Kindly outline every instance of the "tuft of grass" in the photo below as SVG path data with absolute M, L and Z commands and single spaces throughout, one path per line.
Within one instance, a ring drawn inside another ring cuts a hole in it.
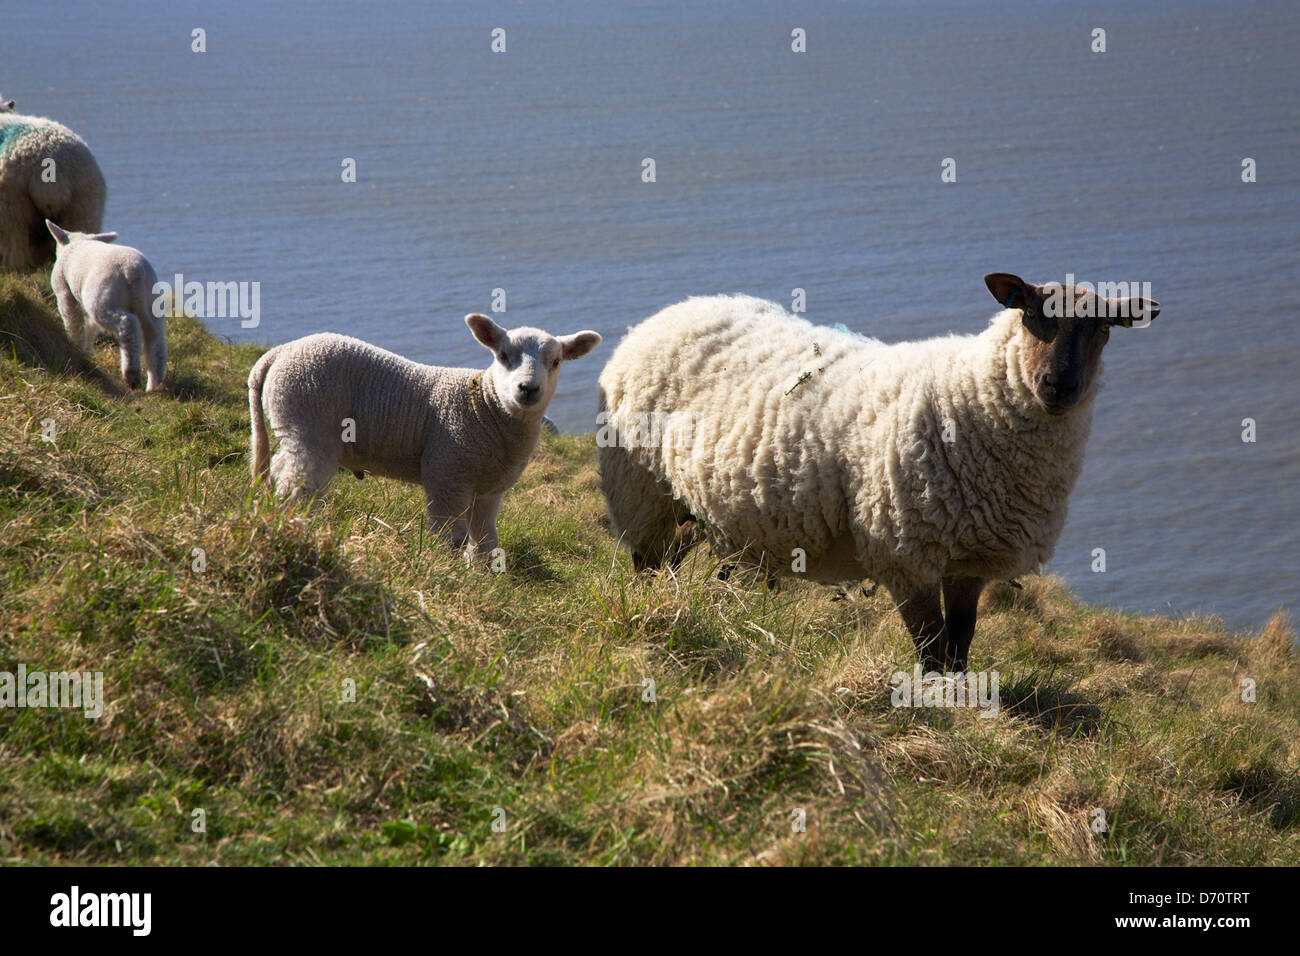
M 249 486 L 245 378 L 260 349 L 221 342 L 190 318 L 170 320 L 168 386 L 158 395 L 124 392 L 111 342 L 83 357 L 65 341 L 42 276 L 0 275 L 0 670 L 102 671 L 105 715 L 50 708 L 0 709 L 0 862 L 18 863 L 235 864 L 1295 864 L 1300 861 L 1300 667 L 1290 623 L 1279 613 L 1258 636 L 1228 634 L 1217 620 L 1146 617 L 1082 605 L 1056 579 L 1036 575 L 988 590 L 971 666 L 1000 674 L 1000 712 L 893 706 L 894 675 L 913 666 L 912 644 L 887 597 L 784 581 L 779 591 L 716 577 L 720 559 L 698 548 L 675 575 L 635 576 L 605 529 L 592 437 L 548 435 L 500 515 L 505 573 L 468 568 L 429 534 L 419 488 L 341 473 L 316 513 L 286 511 Z

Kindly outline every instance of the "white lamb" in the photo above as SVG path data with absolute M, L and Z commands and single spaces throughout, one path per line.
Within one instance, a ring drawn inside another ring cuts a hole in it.
M 142 346 L 147 374 L 147 391 L 154 392 L 163 384 L 167 353 L 163 316 L 154 314 L 156 271 L 138 249 L 113 244 L 117 233 L 90 234 L 66 231 L 48 220 L 44 223 L 56 242 L 57 254 L 50 281 L 69 338 L 83 350 L 89 352 L 98 333 L 111 333 L 119 343 L 122 375 L 130 388 L 139 388 Z
M 54 259 L 56 250 L 42 224 L 45 219 L 56 221 L 66 229 L 94 233 L 101 229 L 106 193 L 104 178 L 86 143 L 69 129 L 49 119 L 15 113 L 12 99 L 0 111 L 0 269 L 26 270 Z
M 582 357 L 602 341 L 593 330 L 557 337 L 535 328 L 503 329 L 486 316 L 471 313 L 465 320 L 476 339 L 496 357 L 487 371 L 421 365 L 354 338 L 329 333 L 313 335 L 272 348 L 254 365 L 248 380 L 252 438 L 252 472 L 256 479 L 270 473 L 277 496 L 297 500 L 319 496 L 341 466 L 361 477 L 367 471 L 424 486 L 429 520 L 455 547 L 466 547 L 467 558 L 486 557 L 497 547 L 496 517 L 503 497 L 521 475 L 537 444 L 545 410 L 555 390 L 561 362 Z M 269 442 L 262 413 L 281 443 L 274 459 L 269 459 Z
M 637 569 L 678 563 L 700 530 L 719 553 L 829 584 L 870 577 L 888 587 L 928 669 L 965 670 L 979 596 L 986 582 L 1027 572 L 1049 559 L 1065 520 L 1068 497 L 1079 475 L 1109 326 L 1132 324 L 1131 315 L 1154 317 L 1159 306 L 1144 299 L 1100 299 L 1084 287 L 1032 285 L 1010 274 L 991 274 L 985 284 L 1004 306 L 983 333 L 890 345 L 795 318 L 776 304 L 744 296 L 694 298 L 666 309 L 631 329 L 600 376 L 599 467 L 613 532 L 630 548 Z

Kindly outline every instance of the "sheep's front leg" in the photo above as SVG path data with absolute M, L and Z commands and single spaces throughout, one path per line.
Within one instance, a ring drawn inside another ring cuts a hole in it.
M 944 620 L 940 600 L 940 588 L 936 586 L 919 590 L 899 602 L 899 611 L 914 641 L 925 672 L 942 671 L 945 640 Z
M 471 560 L 478 558 L 487 558 L 498 546 L 498 537 L 496 527 L 496 519 L 502 502 L 503 494 L 475 497 L 469 519 L 469 529 L 470 539 L 467 557 Z
M 473 492 L 468 489 L 450 489 L 445 486 L 438 486 L 426 481 L 425 486 L 427 512 L 430 528 L 441 535 L 453 548 L 458 549 L 465 547 L 470 538 L 469 519 L 473 504 Z
M 963 672 L 967 669 L 968 653 L 975 629 L 979 599 L 986 582 L 979 578 L 945 578 L 942 585 L 944 606 L 944 618 L 946 635 L 944 649 L 945 665 L 954 672 Z

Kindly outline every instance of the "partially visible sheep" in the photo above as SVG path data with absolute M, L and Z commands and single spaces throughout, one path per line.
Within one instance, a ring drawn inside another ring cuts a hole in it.
M 891 345 L 808 323 L 773 303 L 743 296 L 694 298 L 670 307 L 631 329 L 600 376 L 599 475 L 614 533 L 630 550 L 637 569 L 678 563 L 698 532 L 722 555 L 737 554 L 772 569 L 831 584 L 868 577 L 890 588 L 927 668 L 964 670 L 984 583 L 1025 573 L 1049 559 L 1066 518 L 1067 500 L 1082 467 L 1103 350 L 1111 325 L 1131 325 L 1130 315 L 1156 316 L 1158 305 L 1143 299 L 1103 299 L 1076 287 L 1036 286 L 1008 274 L 991 274 L 985 283 L 1004 308 L 983 333 Z M 649 441 L 642 423 L 655 416 L 677 422 Z M 1053 305 L 1067 300 L 1077 307 L 1068 314 Z
M 90 234 L 66 231 L 48 220 L 44 223 L 56 242 L 57 254 L 50 281 L 69 338 L 84 351 L 89 352 L 99 332 L 110 332 L 119 343 L 122 375 L 130 388 L 139 388 L 142 345 L 147 373 L 147 391 L 155 391 L 163 384 L 167 352 L 163 317 L 154 313 L 154 286 L 158 280 L 152 265 L 136 248 L 113 245 L 117 233 Z
M 0 111 L 0 269 L 26 270 L 53 260 L 56 251 L 42 223 L 49 218 L 70 231 L 94 233 L 101 229 L 106 193 L 104 178 L 86 143 L 72 131 L 50 119 L 15 113 L 13 100 L 5 101 Z
M 592 330 L 558 337 L 527 327 L 507 332 L 486 316 L 471 313 L 465 320 L 476 339 L 496 356 L 488 370 L 458 369 L 418 364 L 354 338 L 328 333 L 308 336 L 270 349 L 253 367 L 248 380 L 252 438 L 251 469 L 256 480 L 269 473 L 278 497 L 301 501 L 320 495 L 341 466 L 360 476 L 366 471 L 423 485 L 430 524 L 471 558 L 486 556 L 497 547 L 496 517 L 503 497 L 521 475 L 537 444 L 545 410 L 555 390 L 561 361 L 582 357 L 602 340 Z M 281 444 L 272 460 L 263 413 Z

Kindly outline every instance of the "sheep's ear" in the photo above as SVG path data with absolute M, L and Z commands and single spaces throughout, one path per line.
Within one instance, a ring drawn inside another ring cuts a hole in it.
M 986 285 L 993 296 L 1005 308 L 1022 310 L 1024 319 L 1032 320 L 1043 313 L 1046 305 L 1042 289 L 1013 274 L 1003 273 L 992 273 L 985 276 Z
M 0 108 L 4 111 L 14 111 L 16 106 L 15 100 L 6 100 L 3 104 L 0 104 Z
M 112 243 L 118 238 L 118 234 L 115 232 L 107 232 L 109 233 L 91 234 L 86 237 L 91 240 L 104 242 L 105 243 Z
M 996 300 L 1006 308 L 1018 308 L 1023 306 L 1028 299 L 1031 286 L 1018 276 L 1006 273 L 991 273 L 986 275 L 984 280 L 990 292 Z
M 59 245 L 67 245 L 69 241 L 68 233 L 46 218 L 45 223 L 49 231 Z
M 585 355 L 601 343 L 602 337 L 594 331 L 587 330 L 578 333 L 557 337 L 562 347 L 562 356 L 565 361 L 579 358 Z
M 486 348 L 495 352 L 500 350 L 507 340 L 508 335 L 507 331 L 498 325 L 490 318 L 482 314 L 474 313 L 466 316 L 465 321 L 476 339 Z
M 1145 326 L 1159 314 L 1160 307 L 1158 302 L 1140 297 L 1130 297 L 1125 299 L 1117 298 L 1106 298 L 1107 316 L 1110 320 L 1109 324 L 1128 328 Z

